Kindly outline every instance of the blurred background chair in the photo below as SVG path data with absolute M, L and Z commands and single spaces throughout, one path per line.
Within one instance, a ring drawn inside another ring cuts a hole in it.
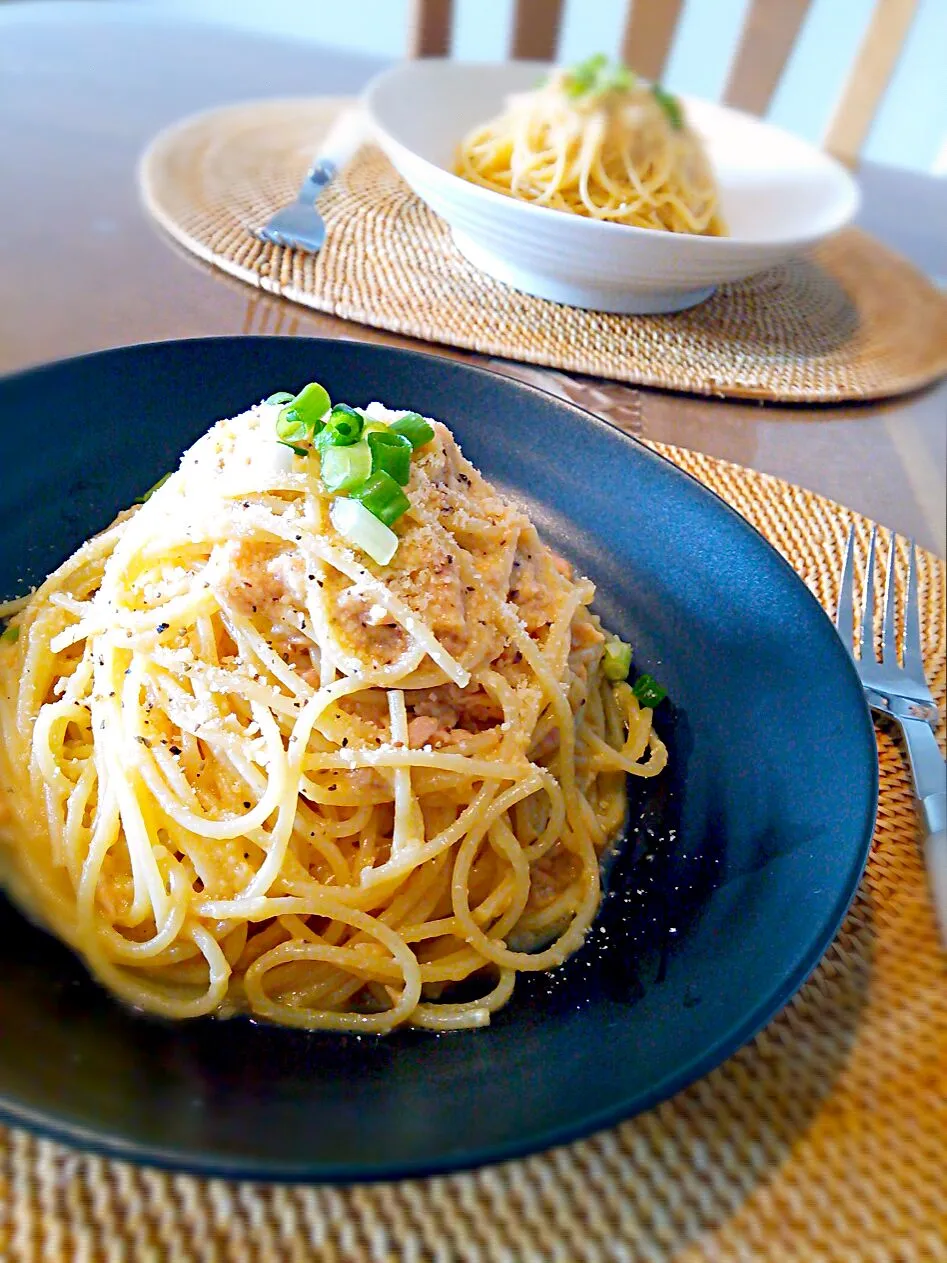
M 858 157 L 886 91 L 920 4 L 918 0 L 874 0 L 866 27 L 822 136 L 823 147 L 851 163 Z M 735 50 L 731 58 L 721 99 L 728 105 L 765 116 L 811 10 L 819 7 L 811 0 L 753 0 L 745 8 Z M 662 80 L 678 29 L 688 17 L 686 0 L 628 0 L 623 18 L 618 54 L 625 63 L 647 79 Z M 509 52 L 513 58 L 556 60 L 564 16 L 564 0 L 515 0 Z M 410 51 L 413 56 L 445 56 L 451 52 L 453 0 L 412 0 Z M 833 0 L 839 18 L 854 15 L 854 6 L 842 0 Z M 940 51 L 947 56 L 947 41 Z
M 510 56 L 555 59 L 566 65 L 600 51 L 621 57 L 647 78 L 661 78 L 670 90 L 721 101 L 760 114 L 849 161 L 862 160 L 947 176 L 947 94 L 943 84 L 947 51 L 947 0 L 344 0 L 153 0 L 134 0 L 137 4 L 322 46 L 313 61 L 313 91 L 318 94 L 323 55 L 331 46 L 383 58 L 450 55 L 469 60 L 499 60 Z

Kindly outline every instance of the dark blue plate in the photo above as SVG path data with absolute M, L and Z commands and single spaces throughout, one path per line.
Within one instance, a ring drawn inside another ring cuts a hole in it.
M 854 893 L 869 847 L 877 799 L 876 745 L 859 683 L 828 619 L 790 567 L 746 522 L 693 479 L 605 424 L 536 390 L 446 359 L 349 342 L 260 337 L 206 339 L 130 347 L 56 364 L 0 381 L 0 599 L 24 591 L 158 478 L 215 419 L 237 413 L 266 394 L 319 379 L 336 398 L 411 407 L 445 420 L 481 471 L 524 501 L 549 540 L 597 582 L 604 621 L 635 644 L 636 664 L 669 685 L 660 725 L 670 747 L 670 769 L 635 792 L 628 835 L 609 874 L 609 895 L 585 948 L 551 976 L 525 978 L 489 1029 L 437 1036 L 411 1031 L 384 1038 L 299 1033 L 238 1019 L 171 1025 L 128 1012 L 91 982 L 72 955 L 5 905 L 0 910 L 0 1109 L 6 1119 L 109 1154 L 208 1173 L 292 1180 L 356 1181 L 443 1171 L 525 1154 L 606 1126 L 664 1099 L 727 1058 L 783 1006 L 818 963 Z

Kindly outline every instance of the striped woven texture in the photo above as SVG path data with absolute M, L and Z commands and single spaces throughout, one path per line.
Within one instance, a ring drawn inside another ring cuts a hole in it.
M 583 311 L 530 297 L 492 280 L 463 259 L 453 245 L 448 227 L 411 192 L 377 148 L 364 147 L 319 203 L 327 224 L 327 243 L 316 257 L 263 243 L 253 234 L 279 206 L 293 199 L 321 138 L 341 105 L 337 100 L 267 101 L 230 107 L 187 120 L 156 138 L 142 160 L 140 178 L 146 206 L 167 232 L 191 252 L 240 279 L 309 307 L 390 331 L 494 355 L 637 384 L 710 394 L 800 402 L 829 402 L 887 396 L 917 388 L 947 371 L 947 300 L 908 263 L 859 230 L 850 229 L 801 257 L 739 284 L 724 286 L 704 305 L 672 316 L 630 317 Z
M 11 1263 L 409 1263 L 639 1263 L 938 1263 L 947 1256 L 947 954 L 940 948 L 920 857 L 910 776 L 893 728 L 877 727 L 881 775 L 880 809 L 872 853 L 859 892 L 835 941 L 806 985 L 757 1038 L 707 1077 L 652 1111 L 586 1141 L 513 1163 L 456 1176 L 352 1188 L 280 1187 L 172 1175 L 81 1154 L 18 1131 L 0 1131 L 0 1258 Z M 861 575 L 871 523 L 822 497 L 777 479 L 678 448 L 653 446 L 725 498 L 781 550 L 826 608 L 833 608 L 848 526 L 856 524 Z M 942 714 L 947 699 L 944 561 L 919 552 L 919 580 L 925 660 Z

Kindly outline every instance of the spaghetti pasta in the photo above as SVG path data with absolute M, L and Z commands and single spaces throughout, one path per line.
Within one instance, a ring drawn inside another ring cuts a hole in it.
M 511 96 L 501 114 L 469 132 L 458 147 L 454 171 L 467 180 L 500 193 L 539 205 L 592 218 L 637 227 L 713 236 L 726 235 L 713 171 L 699 136 L 689 127 L 680 102 L 657 85 L 644 84 L 623 67 L 610 68 L 603 57 L 595 57 L 570 71 L 556 70 L 535 90 Z
M 482 479 L 441 424 L 423 429 L 404 490 L 410 505 L 393 527 L 398 549 L 387 564 L 376 563 L 336 529 L 318 452 L 276 442 L 279 405 L 265 402 L 210 429 L 152 496 L 79 549 L 14 614 L 0 645 L 0 850 L 6 885 L 24 907 L 83 957 L 94 976 L 130 1005 L 171 1018 L 239 1012 L 298 1027 L 383 1032 L 405 1023 L 437 1030 L 483 1025 L 510 998 L 517 972 L 553 968 L 579 947 L 600 903 L 599 856 L 623 824 L 626 775 L 653 777 L 666 763 L 665 749 L 628 681 L 607 679 L 609 640 L 589 607 L 595 589 L 542 543 L 526 515 Z M 374 404 L 359 413 L 379 433 L 402 417 Z

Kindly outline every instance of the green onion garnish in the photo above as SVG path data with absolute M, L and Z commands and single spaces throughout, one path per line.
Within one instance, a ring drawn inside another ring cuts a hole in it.
M 659 84 L 655 83 L 651 88 L 652 93 L 663 111 L 669 123 L 674 130 L 682 130 L 684 125 L 684 118 L 683 111 L 680 101 L 675 96 L 668 92 Z
M 622 92 L 627 92 L 632 89 L 636 81 L 636 77 L 633 71 L 621 64 L 615 64 L 600 81 L 600 90 L 606 91 L 610 90 Z
M 401 486 L 405 486 L 409 482 L 411 457 L 413 449 L 411 442 L 405 435 L 392 431 L 385 426 L 377 430 L 373 430 L 367 434 L 367 444 L 371 452 L 371 468 L 373 472 L 384 471 Z
M 295 396 L 284 397 L 285 391 L 270 397 L 270 401 L 284 404 L 277 418 L 276 429 L 278 439 L 289 445 L 297 444 L 310 440 L 323 429 L 322 418 L 331 406 L 329 395 L 319 383 L 310 382 Z
M 309 454 L 309 448 L 301 446 L 285 440 L 278 440 L 280 444 L 287 447 L 296 455 L 302 457 L 307 457 Z
M 327 491 L 339 493 L 348 492 L 366 480 L 371 474 L 373 467 L 373 456 L 368 443 L 362 441 L 346 446 L 327 446 L 321 449 L 321 479 Z
M 634 86 L 636 76 L 633 72 L 621 63 L 610 64 L 604 54 L 598 53 L 575 66 L 566 76 L 563 84 L 564 90 L 568 96 L 575 98 L 586 95 L 597 96 L 610 91 L 627 92 Z
M 667 690 L 649 674 L 642 674 L 634 683 L 632 691 L 642 706 L 652 708 L 658 705 L 667 695 Z
M 398 548 L 398 536 L 355 498 L 339 497 L 331 501 L 330 516 L 333 526 L 340 535 L 369 556 L 379 565 L 387 565 Z
M 586 94 L 594 88 L 601 73 L 607 66 L 607 58 L 602 52 L 591 56 L 571 69 L 564 82 L 564 89 L 569 96 L 576 97 Z
M 292 402 L 293 408 L 305 423 L 312 434 L 318 433 L 321 428 L 321 420 L 331 408 L 331 400 L 325 388 L 316 382 L 310 382 L 296 395 Z
M 289 445 L 311 438 L 311 430 L 293 404 L 281 409 L 276 422 L 276 432 L 279 440 Z
M 393 433 L 402 435 L 407 438 L 415 450 L 427 443 L 434 437 L 433 427 L 419 413 L 409 412 L 390 424 L 388 428 Z
M 294 395 L 288 392 L 283 391 L 272 394 L 265 399 L 265 404 L 270 405 L 284 405 L 293 401 Z
M 402 516 L 410 506 L 410 501 L 393 478 L 383 470 L 372 474 L 364 484 L 352 491 L 351 496 L 386 526 L 390 526 Z
M 162 487 L 167 480 L 172 476 L 170 472 L 163 476 L 150 488 L 141 496 L 137 497 L 133 503 L 143 504 L 149 500 L 154 493 Z
M 364 421 L 360 413 L 344 404 L 336 404 L 319 436 L 320 449 L 330 446 L 345 446 L 357 442 L 361 436 Z
M 610 636 L 606 642 L 603 659 L 603 671 L 607 679 L 615 682 L 627 679 L 630 668 L 632 655 L 632 648 L 630 644 L 623 641 L 618 636 Z
M 0 635 L 0 641 L 11 644 L 16 642 L 19 636 L 20 630 L 19 626 L 15 625 L 8 625 Z

